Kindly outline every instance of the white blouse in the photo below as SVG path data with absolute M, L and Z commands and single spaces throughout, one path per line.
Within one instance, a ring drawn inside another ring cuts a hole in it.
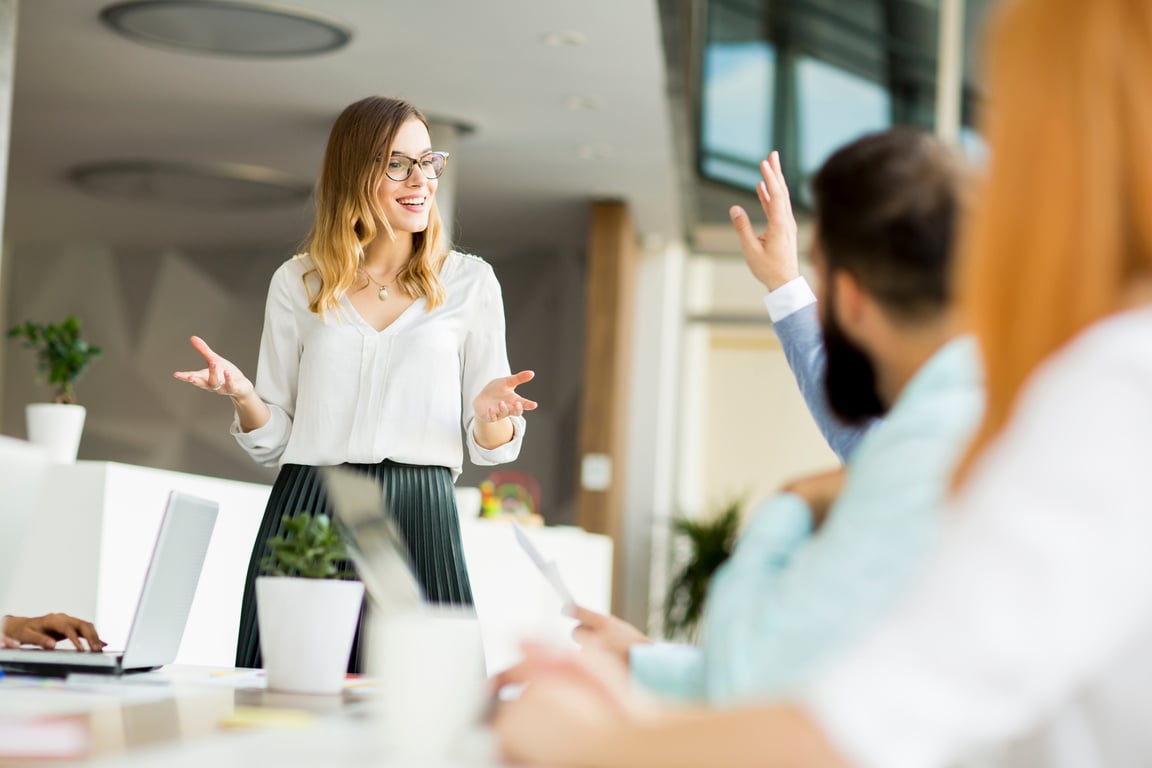
M 1112 316 L 1089 329 L 1040 368 L 1024 390 L 1009 427 L 985 453 L 956 502 L 941 548 L 923 584 L 896 616 L 820 678 L 807 693 L 807 707 L 854 764 L 870 768 L 930 768 L 958 764 L 1060 768 L 1145 768 L 1152 760 L 1152 528 L 1152 308 Z
M 474 440 L 472 399 L 494 378 L 510 375 L 505 342 L 505 321 L 500 287 L 491 266 L 478 257 L 451 252 L 439 275 L 445 289 L 445 303 L 427 312 L 425 298 L 419 298 L 388 327 L 379 332 L 363 319 L 345 295 L 324 318 L 310 311 L 303 277 L 313 266 L 307 255 L 298 255 L 281 265 L 271 279 L 255 384 L 256 394 L 270 406 L 271 418 L 264 426 L 244 434 L 235 419 L 231 430 L 240 445 L 260 464 L 333 465 L 343 463 L 377 463 L 385 459 L 407 464 L 449 467 L 457 477 L 463 465 L 462 426 L 473 464 L 482 465 L 504 464 L 518 458 L 526 426 L 524 417 L 513 417 L 514 438 L 496 449 L 481 448 Z

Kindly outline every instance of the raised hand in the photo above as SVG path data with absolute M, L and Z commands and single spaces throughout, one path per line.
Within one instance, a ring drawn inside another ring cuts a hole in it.
M 799 276 L 797 234 L 797 226 L 793 213 L 788 190 L 780 164 L 778 152 L 773 151 L 759 166 L 764 180 L 755 188 L 768 224 L 761 234 L 756 235 L 749 217 L 741 206 L 733 206 L 729 211 L 732 222 L 739 237 L 743 254 L 752 273 L 770 292 Z
M 514 388 L 533 379 L 534 371 L 526 370 L 512 375 L 495 379 L 488 383 L 485 387 L 473 400 L 473 406 L 477 421 L 493 423 L 511 416 L 519 416 L 525 411 L 535 410 L 537 402 L 521 397 Z
M 247 397 L 254 391 L 253 385 L 236 366 L 213 351 L 204 340 L 197 336 L 191 336 L 192 345 L 205 359 L 208 367 L 193 371 L 179 371 L 172 373 L 175 378 L 210 392 L 237 398 Z

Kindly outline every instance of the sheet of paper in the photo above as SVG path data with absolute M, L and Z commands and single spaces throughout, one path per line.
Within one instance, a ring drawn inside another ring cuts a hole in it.
M 511 523 L 516 539 L 529 558 L 543 575 L 561 600 L 565 613 L 571 612 L 575 603 L 570 591 L 561 576 L 558 568 L 554 562 L 545 558 L 531 541 L 528 535 L 514 519 Z

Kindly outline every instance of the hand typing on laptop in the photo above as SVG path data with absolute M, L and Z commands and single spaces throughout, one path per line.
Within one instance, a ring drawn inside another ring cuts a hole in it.
M 45 649 L 54 649 L 58 641 L 67 639 L 80 651 L 101 651 L 105 646 L 92 623 L 61 613 L 53 613 L 37 617 L 27 617 L 7 616 L 3 617 L 3 633 L 2 642 L 4 647 L 15 648 L 25 645 L 35 645 Z

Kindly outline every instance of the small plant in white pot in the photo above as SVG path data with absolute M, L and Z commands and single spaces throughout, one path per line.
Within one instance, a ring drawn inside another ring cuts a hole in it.
M 86 409 L 76 402 L 74 383 L 95 359 L 102 354 L 102 350 L 89 344 L 81 335 L 79 320 L 76 316 L 70 316 L 58 324 L 43 324 L 27 321 L 8 330 L 8 337 L 21 339 L 23 347 L 36 351 L 38 371 L 56 391 L 53 402 L 29 404 L 26 408 L 27 429 L 29 441 L 44 446 L 55 461 L 68 463 L 75 462 L 86 416 Z
M 341 692 L 363 598 L 364 586 L 353 574 L 340 570 L 348 557 L 338 526 L 325 515 L 301 511 L 294 516 L 284 515 L 284 535 L 269 540 L 270 553 L 260 562 L 263 574 L 256 581 L 257 610 L 262 656 L 269 689 L 302 693 L 333 694 Z

